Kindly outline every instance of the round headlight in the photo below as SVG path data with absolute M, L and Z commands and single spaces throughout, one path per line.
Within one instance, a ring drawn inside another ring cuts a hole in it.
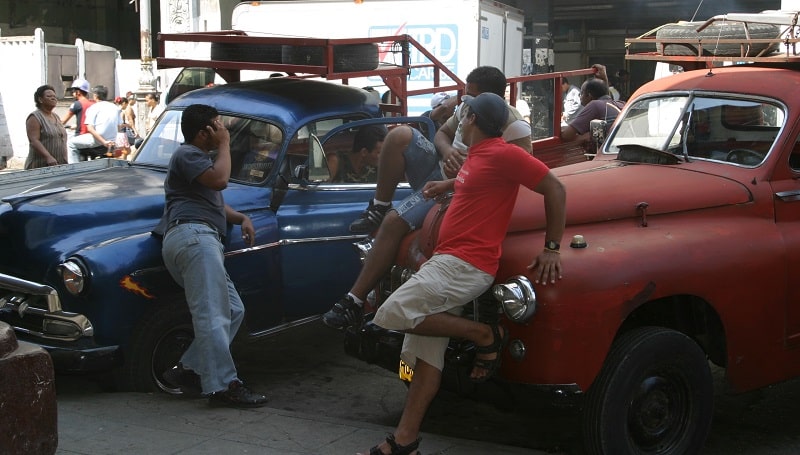
M 73 295 L 79 295 L 84 290 L 87 274 L 76 259 L 69 259 L 60 265 L 61 275 L 66 290 Z
M 511 277 L 506 283 L 495 285 L 493 289 L 493 294 L 495 298 L 501 305 L 507 317 L 513 321 L 519 323 L 527 322 L 534 314 L 536 309 L 536 296 L 531 282 L 524 276 L 519 276 Z

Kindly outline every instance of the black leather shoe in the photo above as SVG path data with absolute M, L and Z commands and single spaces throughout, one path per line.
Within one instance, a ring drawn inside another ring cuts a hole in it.
M 216 392 L 210 395 L 209 400 L 209 404 L 213 406 L 218 406 L 244 408 L 251 408 L 265 406 L 268 400 L 265 396 L 254 392 L 249 389 L 240 381 L 234 380 L 229 385 L 228 389 L 224 391 Z
M 350 232 L 360 234 L 369 234 L 378 228 L 386 214 L 392 206 L 391 205 L 377 205 L 371 200 L 367 209 L 361 214 L 360 218 L 352 222 L 349 228 Z
M 180 363 L 172 368 L 164 372 L 162 376 L 166 385 L 175 389 L 179 389 L 182 394 L 192 397 L 199 397 L 202 393 L 202 389 L 200 376 L 193 371 L 188 369 L 184 369 Z

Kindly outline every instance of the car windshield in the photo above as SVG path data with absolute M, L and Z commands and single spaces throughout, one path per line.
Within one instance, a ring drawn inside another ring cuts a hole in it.
M 277 125 L 258 120 L 226 115 L 220 115 L 221 120 L 226 126 L 230 135 L 232 169 L 231 178 L 254 182 L 264 180 L 268 175 L 272 164 L 277 156 L 283 141 L 283 132 Z M 180 128 L 181 110 L 166 111 L 136 155 L 135 163 L 167 167 L 173 152 L 185 141 Z
M 653 162 L 643 155 L 660 153 L 672 155 L 678 161 L 706 160 L 723 162 L 742 166 L 755 167 L 762 163 L 771 149 L 786 118 L 785 107 L 769 100 L 731 98 L 702 94 L 685 93 L 677 96 L 650 97 L 638 100 L 627 107 L 625 115 L 615 127 L 604 147 L 603 153 L 620 153 L 620 159 Z

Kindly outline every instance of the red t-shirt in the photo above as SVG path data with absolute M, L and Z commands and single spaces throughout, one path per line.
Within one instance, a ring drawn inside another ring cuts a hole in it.
M 79 130 L 79 134 L 85 134 L 88 132 L 87 127 L 85 123 L 86 112 L 91 105 L 94 104 L 94 100 L 91 100 L 84 97 L 79 100 L 82 109 L 79 114 L 78 124 L 80 125 Z
M 469 153 L 456 178 L 454 195 L 440 228 L 439 241 L 436 252 L 455 256 L 492 275 L 496 273 L 501 252 L 501 244 L 505 237 L 520 185 L 533 189 L 549 171 L 546 165 L 520 147 L 506 142 L 501 138 L 489 138 L 470 147 Z

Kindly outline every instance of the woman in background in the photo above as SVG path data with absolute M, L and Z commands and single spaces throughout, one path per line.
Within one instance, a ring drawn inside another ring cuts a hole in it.
M 37 109 L 26 118 L 26 130 L 29 143 L 29 152 L 24 165 L 24 169 L 31 169 L 62 164 L 67 164 L 67 132 L 60 119 L 53 111 L 58 101 L 54 88 L 48 84 L 38 87 L 34 94 L 34 100 Z

